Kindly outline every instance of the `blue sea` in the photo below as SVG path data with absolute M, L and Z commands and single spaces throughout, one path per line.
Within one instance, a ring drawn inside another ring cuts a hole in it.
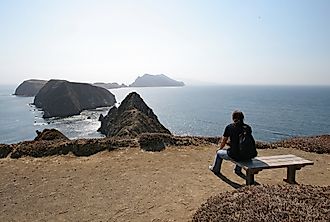
M 187 86 L 181 87 L 133 88 L 125 88 L 109 90 L 116 96 L 118 104 L 122 101 L 128 93 L 134 91 L 140 94 L 148 106 L 152 108 L 162 124 L 174 134 L 179 135 L 217 136 L 222 135 L 225 126 L 231 122 L 231 112 L 237 109 L 244 111 L 246 122 L 252 127 L 254 137 L 258 140 L 271 142 L 296 136 L 310 136 L 330 133 L 330 87 L 292 86 Z M 26 140 L 32 140 L 36 135 L 35 131 L 47 128 L 56 128 L 70 138 L 93 138 L 104 137 L 96 131 L 100 125 L 98 119 L 100 114 L 105 115 L 110 108 L 106 107 L 98 109 L 84 111 L 79 115 L 67 118 L 59 118 L 43 119 L 41 110 L 36 109 L 32 104 L 34 97 L 20 97 L 12 95 L 17 86 L 0 86 L 0 143 L 14 143 Z

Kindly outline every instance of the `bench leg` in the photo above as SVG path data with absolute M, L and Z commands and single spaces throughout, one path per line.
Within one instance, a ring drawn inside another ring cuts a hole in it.
M 254 178 L 254 172 L 253 172 L 249 170 L 247 170 L 246 173 L 246 185 L 253 185 L 255 183 Z
M 295 177 L 297 168 L 294 166 L 288 166 L 287 169 L 287 177 L 286 179 L 282 179 L 286 182 L 290 184 L 297 184 L 295 180 Z

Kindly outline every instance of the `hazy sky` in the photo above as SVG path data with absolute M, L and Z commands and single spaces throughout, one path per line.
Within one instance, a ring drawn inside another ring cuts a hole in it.
M 56 78 L 82 82 L 115 82 L 128 84 L 133 82 L 136 77 L 145 73 L 156 74 L 163 73 L 175 79 L 185 81 L 189 79 L 220 84 L 305 84 L 330 85 L 330 0 L 310 0 L 265 0 L 261 1 L 247 0 L 238 1 L 202 0 L 89 0 L 38 0 L 0 0 L 0 84 L 17 83 L 29 78 L 46 79 Z

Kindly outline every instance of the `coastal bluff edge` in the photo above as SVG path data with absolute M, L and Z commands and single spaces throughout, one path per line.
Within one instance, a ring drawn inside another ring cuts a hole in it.
M 167 134 L 155 133 L 145 133 L 135 138 L 129 138 L 109 137 L 93 139 L 77 139 L 73 140 L 65 139 L 41 140 L 25 141 L 14 144 L 0 144 L 0 158 L 4 158 L 8 157 L 13 158 L 19 158 L 24 156 L 39 157 L 43 157 L 57 155 L 65 155 L 71 153 L 77 156 L 89 156 L 105 150 L 109 151 L 121 148 L 140 148 L 147 151 L 160 151 L 166 148 L 166 146 L 186 147 L 193 146 L 212 145 L 216 146 L 221 138 L 217 137 L 187 136 L 176 136 Z M 330 135 L 319 135 L 321 136 L 303 137 L 297 137 L 272 143 L 256 142 L 257 149 L 275 149 L 279 147 L 299 149 L 308 152 L 312 152 L 320 154 L 330 154 Z

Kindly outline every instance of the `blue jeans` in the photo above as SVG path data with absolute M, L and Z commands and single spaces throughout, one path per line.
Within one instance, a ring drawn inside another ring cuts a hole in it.
M 222 162 L 224 160 L 230 160 L 230 156 L 229 158 L 227 150 L 223 149 L 219 149 L 221 150 L 218 150 L 215 156 L 214 161 L 212 167 L 212 171 L 216 173 L 220 173 Z M 234 170 L 236 171 L 234 172 L 241 172 L 241 169 L 243 169 L 239 166 L 237 164 Z

